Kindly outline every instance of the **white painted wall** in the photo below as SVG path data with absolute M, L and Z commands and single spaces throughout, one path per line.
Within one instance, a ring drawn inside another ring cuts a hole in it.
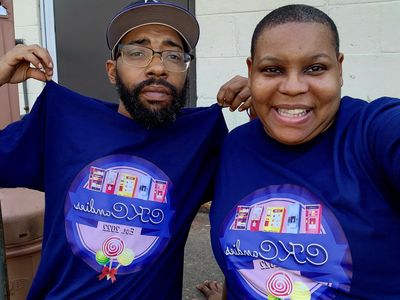
M 42 45 L 41 37 L 40 14 L 39 0 L 13 0 L 14 11 L 15 33 L 16 39 L 24 39 L 26 44 L 37 44 Z M 43 88 L 44 84 L 36 80 L 30 79 L 27 82 L 29 106 L 31 107 Z M 19 91 L 20 113 L 24 115 L 23 93 L 22 84 L 19 84 Z
M 200 24 L 201 32 L 200 39 L 197 49 L 197 86 L 199 101 L 199 106 L 208 105 L 215 102 L 215 98 L 220 85 L 237 74 L 246 76 L 247 72 L 245 61 L 250 52 L 250 42 L 253 31 L 257 23 L 270 11 L 280 6 L 295 3 L 301 3 L 315 6 L 327 13 L 335 22 L 339 31 L 341 46 L 341 52 L 345 53 L 344 68 L 344 84 L 342 94 L 369 100 L 385 95 L 400 98 L 400 1 L 344 0 L 277 1 L 257 0 L 221 0 L 217 1 L 203 0 L 196 0 L 196 14 Z M 226 111 L 224 113 L 229 127 L 232 128 L 247 121 L 246 113 L 230 113 Z
M 330 15 L 337 24 L 341 40 L 341 51 L 345 53 L 343 95 L 349 95 L 369 100 L 385 95 L 400 97 L 400 85 L 399 81 L 400 67 L 400 0 L 393 1 L 351 0 L 311 0 L 301 2 L 318 7 Z M 263 0 L 196 0 L 196 14 L 200 23 L 201 33 L 200 39 L 197 49 L 197 87 L 199 100 L 197 105 L 202 106 L 214 103 L 219 86 L 237 74 L 247 76 L 245 60 L 249 54 L 251 35 L 257 23 L 269 11 L 283 5 L 300 2 L 286 0 L 273 1 Z M 26 43 L 35 43 L 42 44 L 41 37 L 39 0 L 14 0 L 16 37 L 25 39 Z M 232 128 L 247 121 L 246 113 L 226 113 L 225 115 L 229 127 Z M 44 85 L 36 81 L 28 80 L 29 101 L 32 105 Z M 23 99 L 20 93 L 20 102 Z

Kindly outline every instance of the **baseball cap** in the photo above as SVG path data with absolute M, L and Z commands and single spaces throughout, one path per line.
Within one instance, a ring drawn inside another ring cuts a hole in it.
M 176 31 L 183 39 L 189 51 L 195 48 L 199 38 L 199 25 L 195 17 L 186 9 L 176 4 L 154 0 L 141 0 L 130 4 L 124 8 L 114 16 L 109 25 L 106 34 L 107 44 L 112 54 L 112 58 L 115 59 L 115 54 L 117 46 L 123 37 L 129 32 L 134 29 L 145 25 L 156 24 L 168 26 Z

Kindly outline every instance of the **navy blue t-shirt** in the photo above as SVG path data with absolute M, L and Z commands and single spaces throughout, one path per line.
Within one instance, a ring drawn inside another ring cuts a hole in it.
M 213 248 L 217 260 L 225 275 L 228 289 L 228 299 L 375 299 L 400 299 L 400 104 L 399 99 L 381 98 L 370 103 L 346 97 L 342 99 L 334 125 L 311 141 L 297 146 L 286 146 L 272 139 L 266 134 L 260 121 L 255 120 L 232 131 L 225 140 L 221 155 L 221 161 L 216 183 L 216 191 L 210 216 Z
M 207 108 L 183 109 L 175 122 L 159 128 L 149 130 L 117 112 L 117 105 L 106 103 L 77 94 L 52 82 L 48 82 L 30 114 L 21 121 L 10 125 L 0 133 L 0 187 L 25 187 L 45 191 L 46 201 L 42 257 L 28 299 L 181 299 L 184 246 L 191 223 L 200 205 L 209 194 L 221 143 L 227 130 L 220 108 L 216 105 Z

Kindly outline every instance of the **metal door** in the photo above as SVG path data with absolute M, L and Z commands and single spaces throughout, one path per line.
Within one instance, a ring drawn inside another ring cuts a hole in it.
M 110 58 L 110 53 L 107 47 L 105 35 L 108 24 L 114 14 L 125 6 L 132 2 L 128 0 L 54 0 L 54 19 L 56 34 L 57 64 L 58 70 L 58 82 L 63 85 L 83 94 L 93 97 L 115 102 L 117 101 L 117 95 L 115 90 L 108 80 L 105 67 L 105 61 Z M 190 73 L 189 105 L 193 106 L 196 101 L 195 78 L 195 65 L 193 62 Z M 182 0 L 173 1 L 169 1 L 188 8 L 194 14 L 194 0 Z
M 13 84 L 4 84 L 0 89 L 0 129 L 4 128 L 8 124 L 19 119 L 20 117 L 18 95 L 18 89 L 17 85 Z M 14 28 L 13 9 L 12 0 L 0 0 L 0 57 L 9 50 L 15 46 L 15 37 Z

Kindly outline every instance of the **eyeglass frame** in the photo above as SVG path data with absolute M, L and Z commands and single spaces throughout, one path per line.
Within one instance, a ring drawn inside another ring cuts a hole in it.
M 173 72 L 178 72 L 178 73 L 187 71 L 190 65 L 190 64 L 195 57 L 193 54 L 183 51 L 175 50 L 171 50 L 155 51 L 154 49 L 147 47 L 139 45 L 127 44 L 118 44 L 117 48 L 116 46 L 117 52 L 116 50 L 115 60 L 116 60 L 121 56 L 124 61 L 122 48 L 125 46 L 135 46 L 151 50 L 152 54 L 147 64 L 144 66 L 139 67 L 135 66 L 135 67 L 140 68 L 145 68 L 152 62 L 155 55 L 155 54 L 159 54 L 160 58 L 161 61 L 168 71 Z M 164 63 L 162 55 L 165 52 L 174 52 L 183 53 L 184 55 L 190 59 L 186 62 L 185 63 L 185 69 L 181 71 L 172 71 L 167 68 Z M 126 64 L 130 65 L 129 63 Z

